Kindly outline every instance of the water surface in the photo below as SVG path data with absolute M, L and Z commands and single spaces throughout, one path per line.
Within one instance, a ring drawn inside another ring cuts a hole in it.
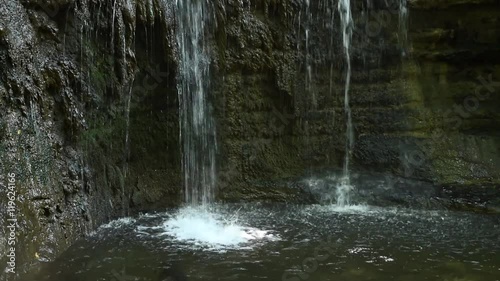
M 191 208 L 119 220 L 103 226 L 93 235 L 75 244 L 56 261 L 45 266 L 35 280 L 65 281 L 128 280 L 291 280 L 360 281 L 364 280 L 385 281 L 395 280 L 408 281 L 438 280 L 449 281 L 491 281 L 500 280 L 500 216 L 442 211 L 421 211 L 402 209 L 389 209 L 361 206 L 338 208 L 331 206 L 310 206 L 249 204 L 245 205 L 222 205 L 212 206 L 209 211 Z

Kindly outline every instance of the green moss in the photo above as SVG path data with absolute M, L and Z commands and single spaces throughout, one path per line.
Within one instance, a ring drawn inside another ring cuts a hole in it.
M 96 144 L 100 142 L 108 142 L 112 143 L 117 138 L 124 140 L 119 136 L 124 136 L 126 122 L 124 118 L 116 118 L 112 120 L 107 120 L 102 116 L 89 121 L 89 129 L 85 131 L 79 136 L 78 140 L 81 145 L 88 143 Z
M 114 75 L 109 75 L 114 73 L 114 67 L 115 59 L 108 51 L 101 46 L 98 45 L 96 41 L 92 40 L 83 40 L 82 43 L 82 58 L 81 56 L 82 64 L 89 70 L 90 80 L 90 84 L 94 86 L 95 90 L 99 93 L 104 93 L 108 85 L 116 79 Z

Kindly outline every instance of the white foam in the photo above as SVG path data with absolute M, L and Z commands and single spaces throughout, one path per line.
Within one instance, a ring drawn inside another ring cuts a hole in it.
M 195 245 L 200 245 L 215 249 L 226 248 L 231 248 L 243 246 L 254 240 L 271 239 L 277 239 L 269 231 L 238 225 L 236 215 L 231 218 L 225 219 L 218 213 L 209 211 L 203 208 L 198 208 L 188 207 L 181 210 L 175 215 L 164 222 L 163 226 L 165 231 L 161 234 L 171 236 L 178 240 L 191 243 Z
M 340 182 L 337 184 L 336 191 L 336 205 L 340 208 L 347 208 L 351 206 L 350 200 L 351 194 L 351 193 L 354 189 L 354 186 L 350 184 L 350 180 L 347 176 L 342 178 Z
M 313 205 L 306 207 L 303 211 L 309 214 L 314 214 L 315 212 L 326 213 L 332 213 L 349 214 L 366 216 L 367 215 L 374 215 L 378 213 L 378 208 L 372 206 L 359 204 L 360 205 L 350 205 L 342 206 L 331 204 L 333 205 Z
M 115 220 L 112 221 L 107 224 L 101 225 L 100 228 L 119 228 L 123 226 L 131 224 L 136 222 L 137 221 L 133 218 L 129 217 L 124 217 L 126 218 L 122 218 Z
M 371 211 L 370 207 L 367 205 L 343 205 L 345 206 L 339 205 L 332 205 L 328 206 L 328 209 L 335 212 L 344 213 L 367 213 Z

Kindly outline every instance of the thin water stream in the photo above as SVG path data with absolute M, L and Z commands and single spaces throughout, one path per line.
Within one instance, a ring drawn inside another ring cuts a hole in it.
M 354 144 L 354 136 L 351 110 L 349 102 L 349 94 L 351 78 L 351 54 L 350 54 L 352 35 L 354 26 L 351 9 L 351 4 L 350 0 L 340 0 L 338 3 L 338 9 L 340 16 L 341 27 L 343 38 L 343 45 L 345 56 L 346 66 L 346 71 L 344 93 L 344 108 L 346 119 L 346 135 L 345 154 L 342 179 L 337 188 L 337 205 L 342 206 L 350 205 L 350 192 L 355 187 L 351 186 L 349 169 L 352 151 Z
M 408 55 L 408 26 L 409 16 L 408 5 L 407 0 L 399 0 L 399 32 L 398 36 L 400 45 L 402 50 L 400 54 L 404 57 Z

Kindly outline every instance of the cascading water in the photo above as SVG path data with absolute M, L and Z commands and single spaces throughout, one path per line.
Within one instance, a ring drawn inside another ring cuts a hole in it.
M 350 193 L 353 187 L 350 182 L 350 177 L 349 168 L 351 155 L 354 142 L 353 129 L 351 111 L 349 103 L 349 94 L 351 75 L 351 66 L 350 49 L 353 30 L 353 23 L 350 0 L 339 0 L 338 5 L 338 9 L 340 16 L 342 33 L 343 35 L 343 44 L 347 67 L 346 71 L 344 95 L 344 109 L 346 117 L 346 136 L 345 155 L 343 173 L 341 181 L 337 187 L 336 193 L 337 195 L 337 205 L 342 206 L 350 205 Z
M 182 142 L 182 164 L 184 175 L 184 189 L 186 202 L 195 205 L 200 204 L 204 205 L 213 201 L 215 185 L 215 167 L 216 139 L 214 122 L 208 99 L 209 71 L 209 60 L 204 28 L 209 20 L 209 0 L 177 0 L 177 34 L 176 38 L 179 50 L 179 69 L 178 90 L 180 113 L 180 138 Z
M 125 142 L 123 162 L 123 174 L 124 182 L 128 179 L 128 165 L 130 157 L 130 113 L 131 101 L 134 79 L 132 79 L 130 85 L 127 97 L 125 108 L 125 120 L 126 124 L 125 129 Z M 127 203 L 127 199 L 125 195 L 125 184 L 121 184 L 122 200 L 122 216 L 128 215 L 128 211 L 126 201 Z
M 208 98 L 209 80 L 209 52 L 205 28 L 211 17 L 209 0 L 177 0 L 177 34 L 176 38 L 179 50 L 179 67 L 178 90 L 180 113 L 180 138 L 182 142 L 182 167 L 184 174 L 184 190 L 186 203 L 191 205 L 180 210 L 173 216 L 163 223 L 163 227 L 168 235 L 182 241 L 188 240 L 212 248 L 222 245 L 237 245 L 251 240 L 264 238 L 266 232 L 240 226 L 231 221 L 220 220 L 217 205 L 213 205 L 216 178 L 215 159 L 217 147 L 214 120 Z M 255 231 L 260 234 L 256 236 Z
M 306 18 L 304 26 L 305 32 L 305 56 L 306 78 L 305 76 L 306 91 L 311 94 L 312 98 L 312 108 L 315 109 L 317 104 L 316 97 L 316 93 L 311 89 L 312 83 L 312 68 L 310 44 L 311 23 L 312 19 L 311 6 L 310 0 L 306 0 L 305 3 L 306 6 L 305 9 L 306 10 L 305 15 Z
M 329 47 L 329 51 L 328 55 L 331 59 L 330 66 L 330 74 L 329 89 L 330 95 L 334 96 L 333 95 L 334 91 L 334 58 L 333 60 L 334 54 L 335 36 L 333 36 L 335 27 L 335 11 L 334 0 L 331 0 L 326 3 L 326 7 L 325 9 L 327 14 L 327 18 L 330 21 L 326 24 L 327 28 L 332 35 L 330 38 Z M 335 114 L 332 115 L 335 116 Z
M 304 31 L 304 62 L 305 75 L 304 80 L 305 91 L 310 100 L 306 100 L 305 107 L 306 116 L 310 113 L 317 110 L 317 105 L 316 92 L 313 88 L 313 77 L 312 73 L 313 67 L 312 61 L 311 38 L 311 31 L 312 21 L 313 17 L 311 9 L 311 4 L 310 0 L 304 0 L 304 13 L 302 19 L 302 13 L 299 13 L 299 31 L 302 27 Z M 310 127 L 310 122 L 309 118 L 305 118 L 303 126 L 305 131 L 305 147 L 308 149 L 306 153 L 309 156 L 313 154 L 311 142 Z M 312 167 L 310 164 L 309 171 L 312 175 Z M 297 44 L 298 44 L 298 50 L 300 50 L 300 39 Z
M 403 57 L 407 56 L 408 52 L 408 13 L 407 0 L 399 0 L 399 35 L 398 33 L 399 43 L 401 47 L 402 51 L 402 53 L 401 51 Z

